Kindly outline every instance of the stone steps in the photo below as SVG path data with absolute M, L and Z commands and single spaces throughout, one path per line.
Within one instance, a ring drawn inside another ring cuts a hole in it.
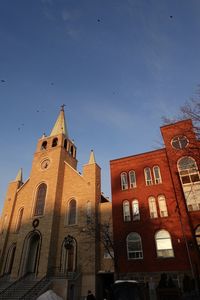
M 29 275 L 15 282 L 8 287 L 4 289 L 4 290 L 0 292 L 0 300 L 6 299 L 9 300 L 20 300 L 25 299 L 29 300 L 36 299 L 45 289 L 50 283 L 50 279 L 46 278 L 41 279 L 43 280 L 38 281 L 31 276 Z

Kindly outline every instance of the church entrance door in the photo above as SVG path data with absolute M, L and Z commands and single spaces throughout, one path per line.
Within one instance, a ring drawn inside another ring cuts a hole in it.
M 67 270 L 68 272 L 72 272 L 74 268 L 74 247 L 72 246 L 68 251 L 68 255 Z
M 36 233 L 32 235 L 31 235 L 29 239 L 28 247 L 28 251 L 26 261 L 26 268 L 25 273 L 35 273 L 37 269 L 38 258 L 39 254 L 40 236 Z

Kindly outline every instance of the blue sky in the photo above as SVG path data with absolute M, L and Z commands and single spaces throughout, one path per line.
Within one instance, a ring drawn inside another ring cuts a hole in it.
M 176 115 L 180 106 L 193 96 L 200 81 L 200 0 L 17 0 L 0 0 L 0 126 L 1 130 L 0 181 L 0 212 L 2 208 L 8 182 L 14 179 L 20 167 L 24 169 L 24 179 L 28 178 L 37 141 L 43 133 L 49 134 L 57 117 L 61 104 L 66 104 L 66 116 L 70 138 L 74 140 L 78 151 L 79 171 L 88 160 L 90 149 L 94 149 L 97 162 L 102 167 L 102 189 L 106 195 L 110 196 L 109 160 L 148 151 L 159 147 L 161 119 L 163 115 L 172 116 Z

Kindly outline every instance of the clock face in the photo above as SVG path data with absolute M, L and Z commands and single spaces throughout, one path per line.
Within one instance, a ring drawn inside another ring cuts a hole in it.
M 41 169 L 42 169 L 44 170 L 48 168 L 50 164 L 50 160 L 48 159 L 46 159 L 42 161 L 41 164 Z

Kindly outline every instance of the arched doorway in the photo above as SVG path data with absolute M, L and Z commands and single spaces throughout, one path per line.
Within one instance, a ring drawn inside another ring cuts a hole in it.
M 16 244 L 12 244 L 9 249 L 7 255 L 5 268 L 4 273 L 6 274 L 10 274 L 12 270 L 14 260 L 16 248 Z
M 64 240 L 62 244 L 61 253 L 61 258 L 60 269 L 62 273 L 73 272 L 76 270 L 76 243 L 75 239 L 71 236 L 68 235 Z
M 30 233 L 29 234 L 25 240 L 25 241 L 22 258 L 22 263 L 21 274 L 23 275 L 33 273 L 31 274 L 36 274 L 37 272 L 39 261 L 39 256 L 41 245 L 41 236 L 38 231 L 34 231 Z

